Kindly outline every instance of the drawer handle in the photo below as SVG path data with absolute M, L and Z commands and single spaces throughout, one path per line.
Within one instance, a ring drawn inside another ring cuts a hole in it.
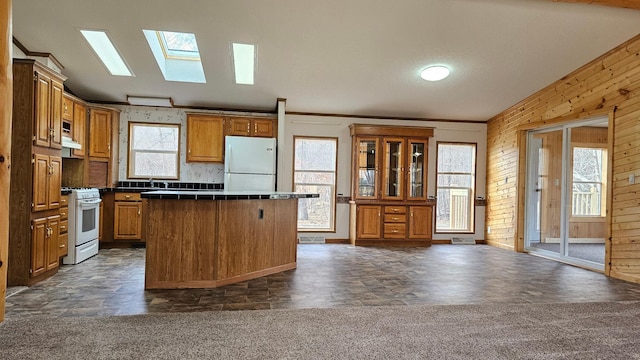
M 65 246 L 66 245 L 63 244 L 59 245 L 59 248 L 64 248 Z
M 393 217 L 392 220 L 395 220 L 393 221 L 398 220 L 400 219 L 397 217 Z
M 392 230 L 392 233 L 397 233 L 400 231 L 396 230 Z
M 131 197 L 131 195 L 125 195 L 126 200 L 127 199 L 130 199 Z
M 60 229 L 62 230 L 66 230 L 66 226 L 61 226 Z

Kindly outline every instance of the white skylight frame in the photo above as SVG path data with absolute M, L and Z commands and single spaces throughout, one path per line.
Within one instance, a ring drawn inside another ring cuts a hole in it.
M 255 72 L 257 60 L 257 45 L 253 44 L 237 43 L 231 43 L 231 51 L 234 70 L 234 83 L 242 85 L 255 85 Z
M 169 59 L 192 60 L 200 60 L 200 55 L 195 34 L 191 33 L 187 33 L 166 31 L 155 31 L 163 51 L 165 58 Z M 188 41 L 192 41 L 195 48 L 195 50 L 189 50 L 172 48 L 170 44 L 167 41 L 167 35 L 177 35 L 177 36 L 189 38 Z
M 156 61 L 166 81 L 170 81 L 196 83 L 206 83 L 206 79 L 203 68 L 199 52 L 195 54 L 188 54 L 183 51 L 172 52 L 167 46 L 163 36 L 163 30 L 150 30 L 142 29 L 143 33 L 148 43 Z M 198 48 L 194 33 L 181 33 L 193 35 L 196 43 L 196 48 Z M 176 32 L 166 31 L 170 33 L 178 33 Z
M 104 30 L 92 29 L 78 29 L 96 55 L 101 61 L 109 73 L 114 76 L 125 76 L 132 77 L 133 73 L 120 53 L 110 38 L 108 32 Z

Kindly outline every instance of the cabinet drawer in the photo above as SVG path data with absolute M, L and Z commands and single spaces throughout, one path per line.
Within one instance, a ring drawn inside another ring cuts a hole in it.
M 406 212 L 406 207 L 404 206 L 385 206 L 385 213 L 390 214 L 405 214 Z
M 60 201 L 60 205 L 61 207 L 63 206 L 67 206 L 68 204 L 68 195 L 61 195 Z
M 59 227 L 60 234 L 66 234 L 68 231 L 68 220 L 61 220 L 60 223 L 60 229 Z
M 385 214 L 384 217 L 384 222 L 387 223 L 405 223 L 406 221 L 406 215 L 404 214 Z
M 115 193 L 115 201 L 141 201 L 141 198 L 140 193 Z
M 66 234 L 62 234 L 59 236 L 58 245 L 58 254 L 57 252 L 58 257 L 68 256 L 68 234 L 64 233 Z
M 66 206 L 60 208 L 60 218 L 61 220 L 65 220 L 68 219 L 68 207 Z
M 404 239 L 405 237 L 406 229 L 406 225 L 405 224 L 393 223 L 385 223 L 384 226 L 384 238 L 397 238 Z

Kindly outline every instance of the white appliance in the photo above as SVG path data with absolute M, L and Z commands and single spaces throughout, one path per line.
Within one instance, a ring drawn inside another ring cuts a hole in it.
M 276 157 L 276 138 L 270 138 L 244 137 L 236 136 L 225 136 L 225 172 L 224 187 L 225 191 L 275 191 Z
M 68 255 L 62 259 L 64 264 L 77 264 L 97 254 L 99 247 L 98 240 L 99 214 L 101 201 L 98 189 L 94 188 L 83 188 L 79 189 L 71 189 L 68 204 Z

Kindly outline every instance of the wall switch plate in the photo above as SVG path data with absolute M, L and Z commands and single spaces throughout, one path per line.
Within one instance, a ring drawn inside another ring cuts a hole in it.
M 487 228 L 487 233 L 490 234 L 491 232 L 491 228 L 489 225 Z
M 629 177 L 629 184 L 635 184 L 635 174 L 630 174 Z

